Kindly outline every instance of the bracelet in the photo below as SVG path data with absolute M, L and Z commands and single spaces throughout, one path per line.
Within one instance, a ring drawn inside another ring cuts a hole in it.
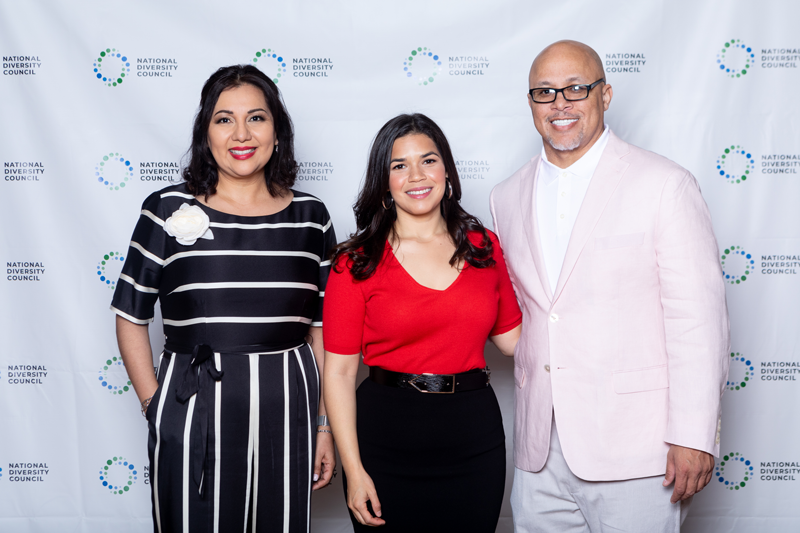
M 317 426 L 322 426 L 326 427 L 329 426 L 328 417 L 325 415 L 319 415 L 317 418 Z
M 319 433 L 327 433 L 332 434 L 332 432 L 331 430 L 319 429 L 316 431 Z
M 150 404 L 153 397 L 154 396 L 151 396 L 141 402 L 141 411 L 143 416 L 146 417 L 146 413 L 147 409 Z

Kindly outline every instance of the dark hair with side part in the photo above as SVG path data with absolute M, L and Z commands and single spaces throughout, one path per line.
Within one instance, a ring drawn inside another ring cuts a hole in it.
M 347 256 L 347 266 L 356 280 L 364 280 L 373 275 L 384 254 L 386 241 L 393 232 L 397 216 L 395 203 L 388 209 L 383 208 L 383 202 L 388 198 L 391 157 L 395 141 L 399 138 L 415 134 L 425 135 L 433 141 L 441 155 L 452 190 L 452 198 L 445 194 L 440 204 L 441 213 L 446 223 L 448 232 L 456 248 L 449 265 L 455 265 L 462 260 L 479 269 L 494 266 L 492 243 L 484 227 L 477 218 L 467 213 L 460 205 L 461 187 L 453 155 L 445 135 L 435 122 L 423 114 L 402 114 L 388 121 L 378 132 L 372 144 L 365 180 L 354 207 L 357 230 L 348 240 L 336 246 L 332 251 L 332 258 L 335 266 L 342 256 Z M 483 234 L 480 246 L 473 244 L 468 237 L 470 230 Z
M 294 184 L 297 171 L 297 164 L 294 158 L 294 138 L 292 121 L 287 112 L 278 89 L 273 81 L 255 67 L 250 65 L 234 65 L 220 68 L 205 82 L 201 94 L 200 105 L 194 121 L 191 146 L 185 157 L 188 161 L 182 173 L 183 177 L 187 183 L 187 188 L 193 195 L 207 198 L 215 193 L 218 181 L 217 163 L 213 156 L 208 143 L 208 132 L 214 110 L 221 93 L 225 90 L 245 85 L 251 85 L 262 91 L 272 118 L 278 143 L 278 150 L 273 153 L 264 170 L 266 185 L 271 196 L 281 196 Z

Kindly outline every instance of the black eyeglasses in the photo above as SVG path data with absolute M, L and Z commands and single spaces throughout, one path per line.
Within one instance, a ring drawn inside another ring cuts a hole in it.
M 591 84 L 574 85 L 559 89 L 551 88 L 534 88 L 529 90 L 529 94 L 535 103 L 551 103 L 555 101 L 559 92 L 560 92 L 566 101 L 578 101 L 588 98 L 591 89 L 601 83 L 606 81 L 602 78 Z

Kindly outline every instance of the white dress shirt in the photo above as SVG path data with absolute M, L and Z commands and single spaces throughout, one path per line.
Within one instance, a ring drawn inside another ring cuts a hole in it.
M 536 193 L 536 207 L 540 241 L 552 294 L 555 292 L 573 227 L 590 182 L 598 164 L 608 140 L 608 125 L 597 142 L 581 158 L 566 169 L 559 168 L 548 161 L 543 147 L 538 174 L 538 181 Z

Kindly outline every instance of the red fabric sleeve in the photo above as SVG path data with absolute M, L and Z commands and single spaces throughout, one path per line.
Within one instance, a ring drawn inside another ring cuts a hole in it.
M 493 245 L 493 257 L 496 262 L 495 268 L 498 270 L 498 291 L 499 295 L 497 320 L 490 334 L 492 336 L 503 334 L 513 329 L 522 322 L 522 315 L 508 272 L 500 244 L 495 234 L 487 229 Z
M 354 280 L 346 263 L 346 257 L 340 257 L 338 263 L 331 269 L 325 291 L 323 317 L 323 334 L 325 350 L 342 355 L 356 354 L 361 352 L 366 305 L 361 282 Z

